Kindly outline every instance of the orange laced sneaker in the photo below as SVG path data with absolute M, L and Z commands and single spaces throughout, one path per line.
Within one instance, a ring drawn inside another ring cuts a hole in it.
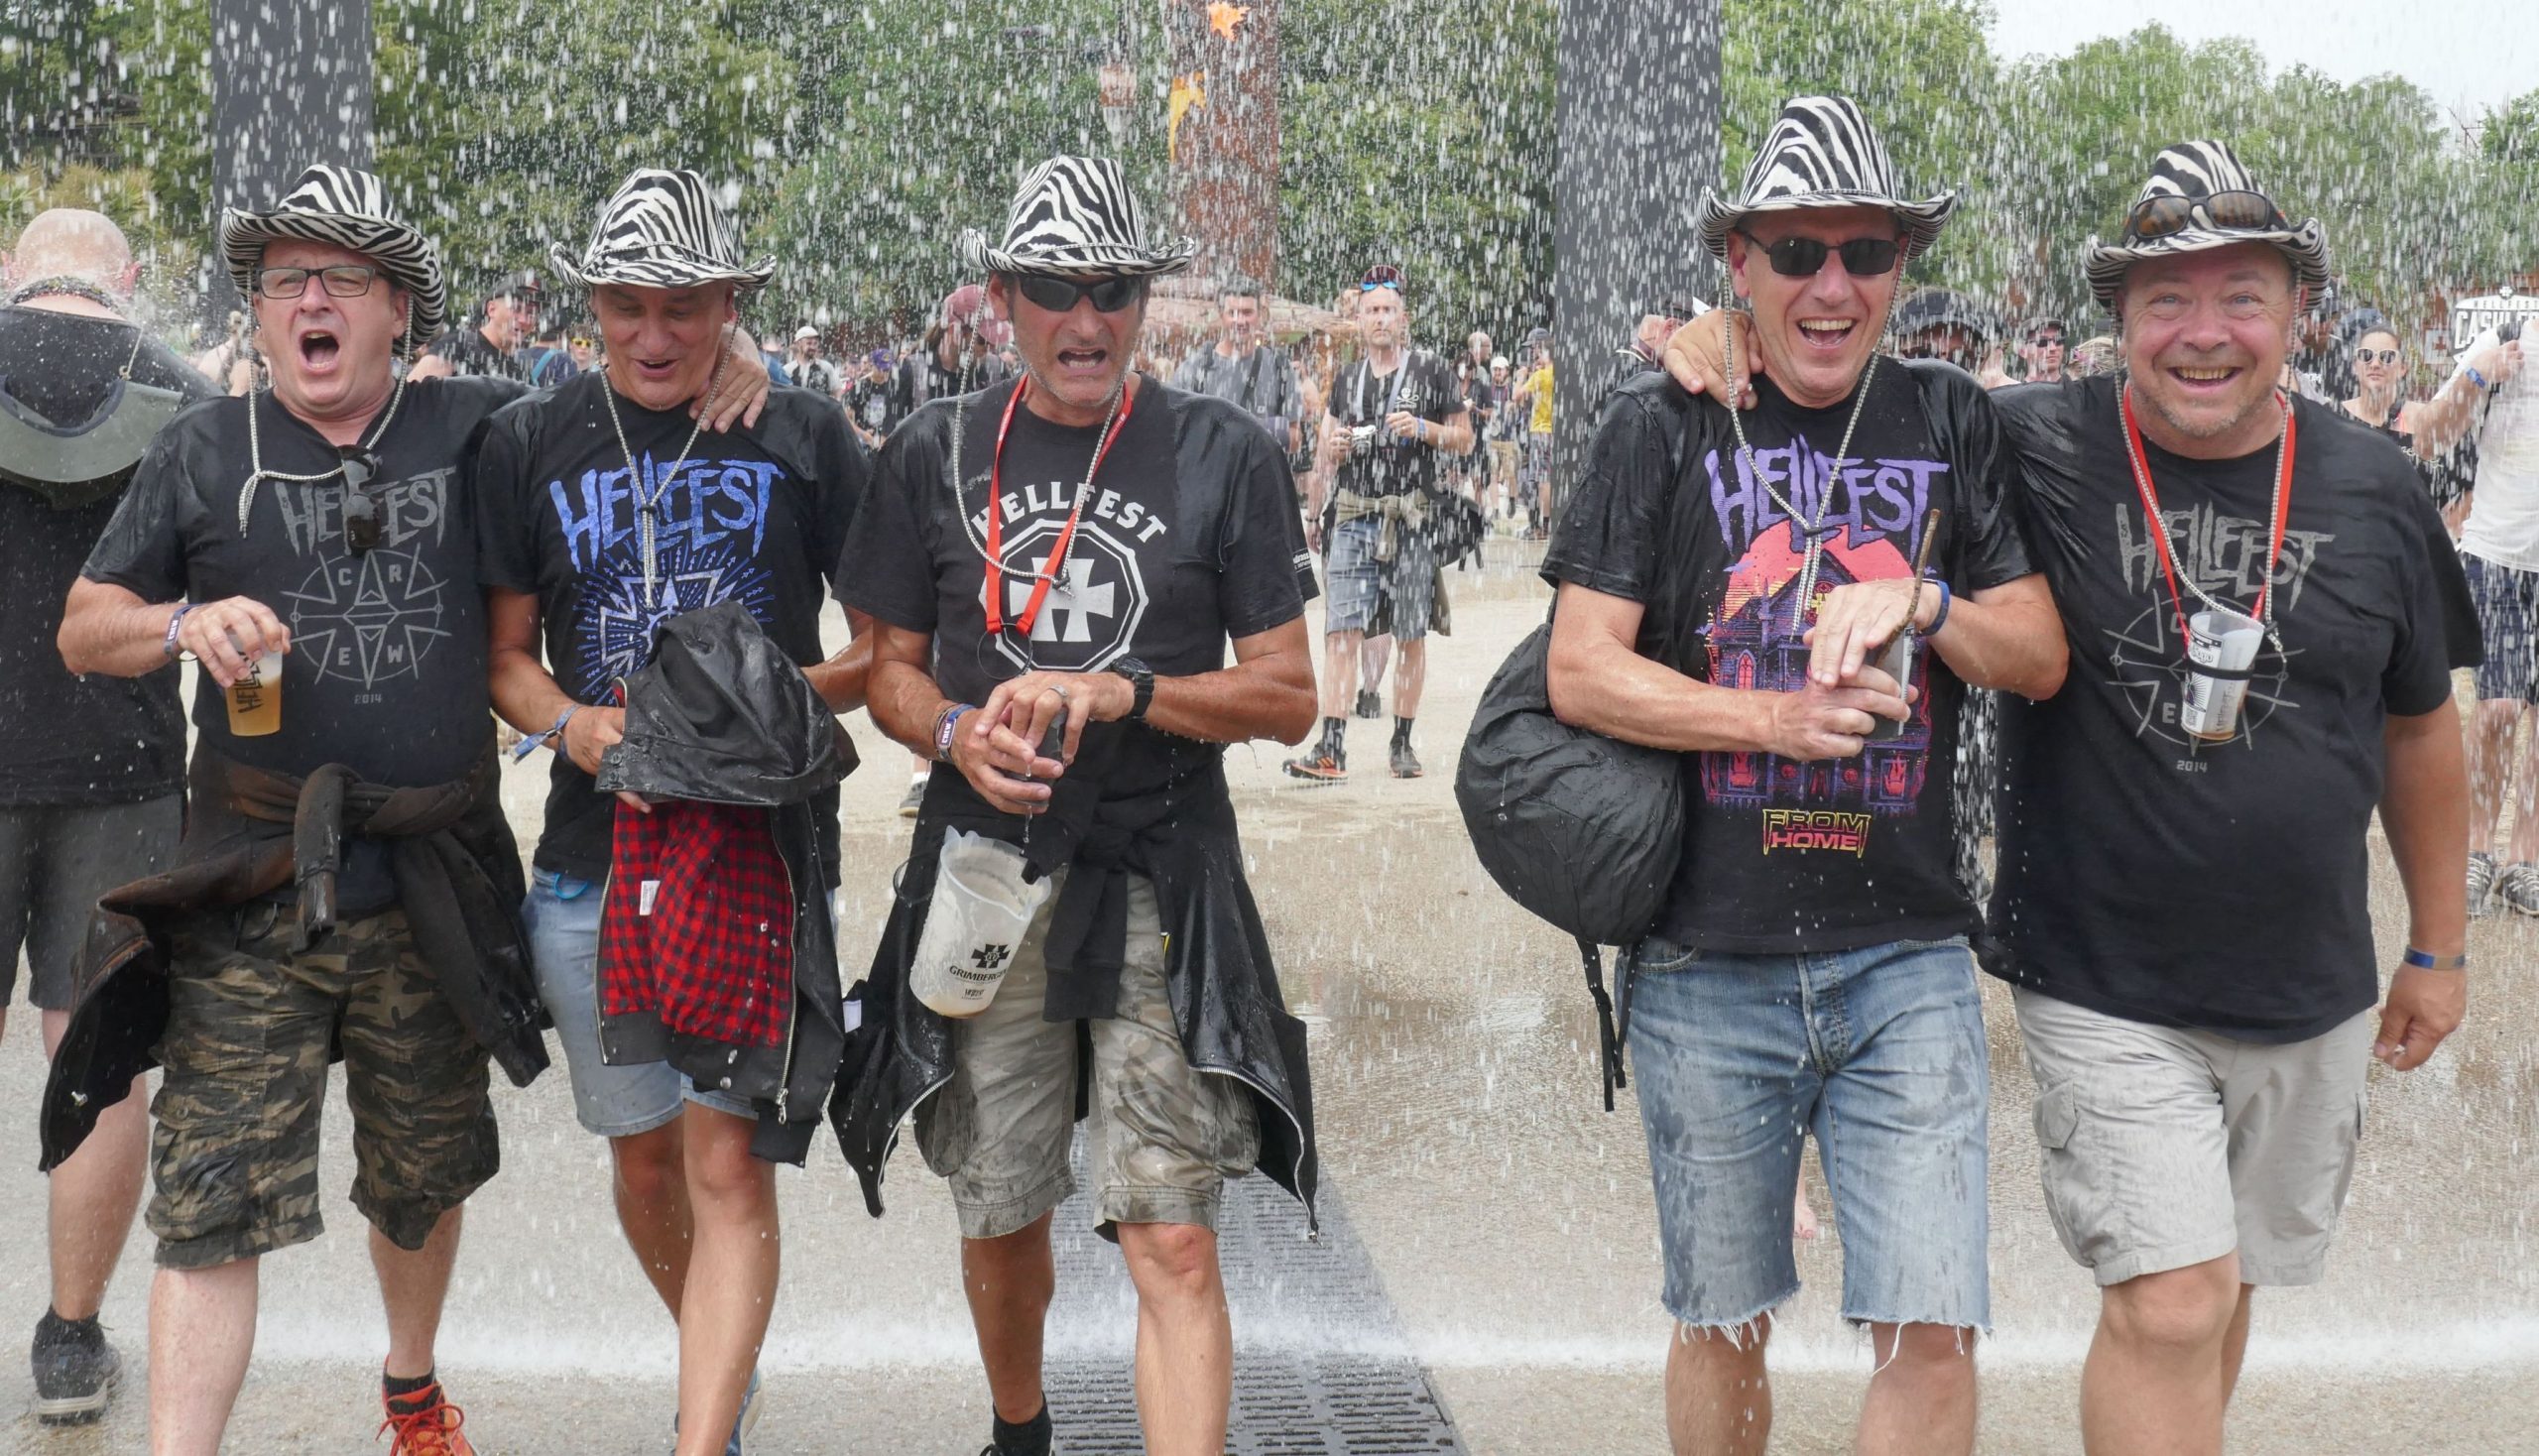
M 464 1416 L 461 1408 L 447 1401 L 438 1383 L 415 1395 L 391 1400 L 384 1396 L 386 1417 L 377 1434 L 395 1433 L 387 1456 L 475 1456 L 475 1449 L 461 1432 Z

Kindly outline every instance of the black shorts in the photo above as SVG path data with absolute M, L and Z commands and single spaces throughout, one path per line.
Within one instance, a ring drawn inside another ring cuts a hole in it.
M 163 871 L 171 863 L 182 824 L 182 795 L 173 794 L 136 803 L 73 807 L 0 807 L 0 1009 L 12 1000 L 22 953 L 32 972 L 31 1001 L 42 1010 L 67 1011 L 71 1002 L 72 970 L 96 900 L 107 891 Z

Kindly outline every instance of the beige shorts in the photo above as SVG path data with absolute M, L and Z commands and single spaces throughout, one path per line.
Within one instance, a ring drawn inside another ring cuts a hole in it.
M 1087 1125 L 1088 1153 L 1099 1223 L 1175 1223 L 1214 1228 L 1223 1181 L 1252 1171 L 1260 1152 L 1256 1114 L 1249 1089 L 1232 1077 L 1199 1071 L 1186 1058 L 1166 994 L 1164 946 L 1152 882 L 1131 878 L 1127 947 L 1116 1017 L 1087 1023 L 1093 1061 Z M 991 1006 L 976 1017 L 954 1023 L 954 1073 L 949 1083 L 917 1109 L 914 1132 L 928 1166 L 950 1182 L 964 1238 L 994 1238 L 1022 1230 L 1072 1192 L 1069 1151 L 1079 1075 L 1079 1024 L 1043 1021 L 1047 974 L 1043 953 L 1054 894 L 1030 926 Z
M 2365 1080 L 2377 1013 L 2368 1010 L 2317 1037 L 2285 1044 L 2253 1043 L 2210 1032 L 2149 1026 L 2084 1009 L 2026 989 L 2013 996 L 2037 1091 L 2034 1118 L 2047 1210 L 2067 1251 L 2105 1286 L 2237 1253 L 2242 1283 L 2284 1286 L 2318 1282 L 2350 1184 L 2366 1105 Z

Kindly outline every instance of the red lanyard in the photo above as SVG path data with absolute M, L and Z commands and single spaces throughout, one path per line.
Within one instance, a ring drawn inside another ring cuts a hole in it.
M 1032 589 L 1013 625 L 1028 639 L 1055 578 L 1063 570 L 1091 482 L 1111 445 L 1125 429 L 1133 407 L 1134 393 L 1125 386 L 1117 420 L 1099 441 L 1085 477 L 1044 569 L 1034 574 Z M 1014 415 L 1029 385 L 1028 375 L 1018 382 L 1002 417 L 993 453 L 988 501 L 985 624 L 991 636 L 1003 632 L 1001 469 L 1002 453 Z
M 2148 467 L 2127 385 L 2118 395 L 2133 477 L 2177 618 L 2180 642 L 2186 641 L 2189 620 L 2184 609 L 2171 545 Z M 2279 451 L 2278 477 L 2275 483 L 2269 555 L 2256 600 L 2254 618 L 2266 623 L 2272 580 L 2278 566 L 2287 528 L 2296 445 L 2295 417 L 2287 403 Z

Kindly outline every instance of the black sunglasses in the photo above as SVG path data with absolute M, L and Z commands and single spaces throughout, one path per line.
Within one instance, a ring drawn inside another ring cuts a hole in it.
M 276 267 L 260 269 L 255 276 L 256 291 L 263 297 L 276 300 L 289 300 L 302 297 L 312 274 L 319 278 L 325 295 L 337 298 L 354 298 L 366 295 L 379 275 L 378 270 L 364 265 L 338 265 L 315 270 L 299 267 Z
M 2199 199 L 2173 194 L 2145 198 L 2129 211 L 2124 231 L 2129 239 L 2140 241 L 2167 237 L 2188 229 L 2200 216 L 2208 227 L 2242 230 L 2288 230 L 2288 223 L 2275 203 L 2262 193 L 2241 189 L 2217 191 Z
M 1808 237 L 1789 237 L 1767 244 L 1750 232 L 1738 228 L 1739 233 L 1764 252 L 1774 273 L 1784 277 L 1812 278 L 1822 270 L 1829 254 L 1839 254 L 1847 273 L 1855 277 L 1872 277 L 1885 275 L 1896 267 L 1900 249 L 1899 241 L 1891 238 L 1853 238 L 1836 245 Z
M 2400 358 L 2400 351 L 2394 348 L 2383 350 L 2359 350 L 2356 356 L 2357 362 L 2363 363 L 2396 364 Z
M 346 486 L 343 502 L 344 535 L 349 551 L 356 556 L 363 555 L 382 545 L 383 533 L 380 506 L 364 488 L 379 470 L 377 458 L 366 450 L 355 450 L 344 455 L 341 470 Z
M 1018 275 L 1015 281 L 1021 294 L 1037 307 L 1054 312 L 1070 312 L 1079 300 L 1089 299 L 1098 312 L 1113 313 L 1125 309 L 1146 296 L 1149 281 L 1143 278 L 1116 277 L 1084 282 L 1037 275 Z

